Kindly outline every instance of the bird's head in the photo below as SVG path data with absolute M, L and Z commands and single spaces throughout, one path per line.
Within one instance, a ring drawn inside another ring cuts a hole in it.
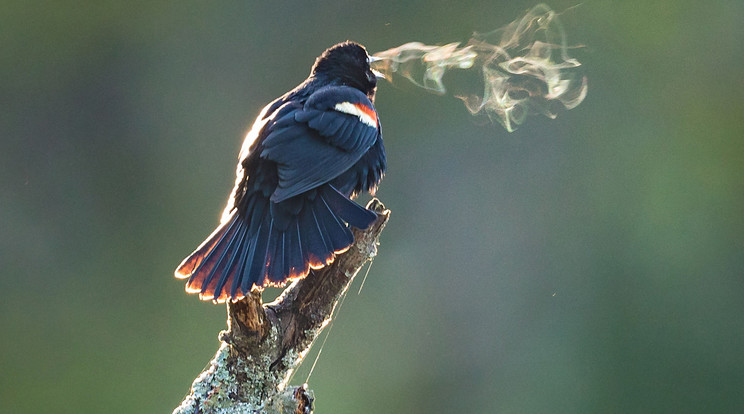
M 374 59 L 369 56 L 365 48 L 359 44 L 351 41 L 347 41 L 335 45 L 324 51 L 316 60 L 312 70 L 311 76 L 325 82 L 353 87 L 360 90 L 373 99 L 379 74 L 375 73 L 370 67 L 370 62 Z

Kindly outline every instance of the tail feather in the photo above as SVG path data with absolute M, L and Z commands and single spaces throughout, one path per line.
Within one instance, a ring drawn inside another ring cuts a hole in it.
M 287 255 L 287 261 L 289 265 L 289 270 L 288 274 L 290 278 L 300 277 L 307 274 L 310 265 L 304 260 L 304 250 L 302 244 L 303 242 L 301 236 L 299 219 L 297 220 L 294 226 L 290 228 L 288 233 L 289 237 L 288 247 L 285 251 Z
M 235 220 L 231 220 L 222 224 L 190 255 L 178 266 L 175 272 L 175 276 L 178 278 L 189 278 L 194 272 L 198 271 L 201 266 L 204 262 L 212 253 L 217 245 L 223 240 L 225 236 L 236 224 Z
M 233 217 L 230 222 L 225 231 L 216 241 L 209 252 L 204 255 L 198 255 L 202 259 L 196 266 L 190 276 L 186 286 L 186 291 L 194 293 L 199 293 L 201 298 L 205 300 L 212 299 L 214 296 L 215 288 L 218 282 L 214 275 L 221 275 L 226 272 L 229 273 L 231 265 L 231 258 L 236 255 L 236 239 L 240 239 L 245 231 L 238 217 Z
M 291 233 L 290 228 L 284 232 L 283 237 L 283 258 L 282 262 L 283 264 L 282 269 L 283 278 L 287 278 L 290 274 L 291 270 L 291 246 Z
M 241 284 L 241 290 L 248 293 L 252 288 L 252 284 L 259 286 L 264 286 L 265 282 L 265 277 L 266 261 L 268 250 L 269 235 L 272 234 L 273 220 L 266 220 L 261 223 L 255 237 L 255 246 L 250 253 L 246 264 L 248 271 L 244 272 Z
M 337 215 L 350 225 L 360 229 L 366 229 L 376 220 L 377 216 L 374 212 L 363 207 L 352 201 L 330 185 L 327 185 L 321 195 L 328 204 Z
M 215 292 L 217 283 L 215 277 L 220 271 L 225 273 L 229 272 L 231 266 L 232 258 L 236 257 L 238 252 L 234 251 L 235 241 L 241 235 L 242 225 L 241 220 L 235 218 L 238 222 L 237 226 L 233 228 L 223 240 L 222 247 L 218 250 L 216 249 L 211 252 L 209 257 L 205 260 L 204 265 L 209 271 L 204 273 L 205 275 L 201 281 L 201 285 L 200 292 L 208 291 Z M 207 288 L 211 285 L 211 289 Z M 193 280 L 194 283 L 198 280 Z M 197 276 L 199 273 L 195 273 Z M 192 283 L 192 280 L 188 281 Z
M 329 252 L 329 247 L 326 243 L 320 226 L 312 208 L 306 208 L 301 214 L 299 218 L 299 226 L 301 234 L 301 239 L 304 246 L 304 254 L 305 260 L 309 263 L 309 267 L 318 268 L 325 266 L 330 257 L 332 252 Z
M 226 257 L 215 266 L 213 268 L 213 272 L 207 283 L 200 291 L 200 298 L 203 300 L 207 300 L 224 301 L 226 296 L 225 292 L 218 288 L 218 284 L 220 283 L 221 277 L 216 277 L 225 274 L 225 277 L 232 276 L 235 274 L 235 269 L 231 265 L 232 259 L 236 255 L 231 255 Z
M 270 253 L 266 260 L 268 260 L 266 273 L 269 284 L 272 284 L 280 282 L 282 278 L 281 271 L 282 273 L 284 255 L 283 254 L 283 232 L 277 231 L 275 230 L 270 238 L 269 245 L 269 251 Z
M 254 288 L 261 288 L 271 285 L 281 285 L 292 279 L 304 277 L 311 271 L 325 266 L 333 262 L 335 256 L 349 248 L 354 241 L 350 226 L 366 228 L 376 219 L 375 213 L 363 208 L 347 198 L 329 184 L 312 191 L 275 204 L 261 194 L 254 193 L 252 198 L 248 200 L 243 211 L 236 213 L 220 226 L 188 257 L 176 268 L 176 277 L 188 279 L 186 290 L 191 293 L 199 293 L 201 299 L 219 302 L 241 299 Z
M 247 248 L 243 248 L 232 252 L 225 264 L 222 268 L 220 276 L 213 289 L 214 292 L 213 297 L 224 300 L 225 293 L 223 290 L 228 281 L 234 279 L 237 273 L 241 270 L 239 265 L 240 259 L 243 255 L 243 250 L 247 250 Z M 243 246 L 248 232 L 245 226 L 241 219 L 240 227 L 236 232 L 236 237 L 229 243 L 239 246 Z M 225 262 L 224 253 L 221 262 Z
M 240 260 L 236 268 L 236 275 L 231 278 L 229 298 L 235 298 L 240 287 L 241 281 L 241 276 L 245 274 L 249 254 L 255 250 L 255 244 L 256 238 L 254 237 L 249 240 L 247 245 L 242 251 L 240 255 Z
M 331 208 L 322 196 L 320 199 L 321 202 L 317 209 L 319 216 L 330 241 L 330 245 L 334 252 L 339 253 L 346 250 L 353 242 L 353 235 L 348 227 L 343 222 L 338 219 Z

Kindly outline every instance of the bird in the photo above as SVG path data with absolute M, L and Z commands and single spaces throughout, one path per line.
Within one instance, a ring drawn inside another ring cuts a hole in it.
M 309 76 L 296 87 L 268 104 L 262 109 L 245 138 L 239 156 L 235 183 L 217 228 L 175 270 L 176 278 L 187 279 L 185 291 L 199 294 L 200 299 L 216 302 L 238 301 L 254 290 L 261 290 L 268 286 L 283 286 L 333 262 L 335 257 L 348 249 L 354 240 L 351 228 L 367 229 L 376 219 L 378 214 L 352 201 L 357 195 L 367 192 L 374 195 L 387 167 L 379 117 L 374 105 L 378 77 L 383 76 L 369 67 L 375 59 L 358 42 L 346 41 L 329 47 L 315 60 Z

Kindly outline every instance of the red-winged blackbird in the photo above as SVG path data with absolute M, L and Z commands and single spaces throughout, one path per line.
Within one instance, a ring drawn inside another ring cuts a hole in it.
M 187 278 L 186 291 L 200 294 L 201 299 L 219 301 L 238 300 L 255 288 L 285 284 L 289 280 L 305 277 L 310 271 L 330 264 L 336 255 L 348 249 L 353 242 L 353 236 L 348 226 L 367 229 L 377 215 L 350 200 L 359 193 L 374 190 L 384 174 L 386 163 L 379 120 L 373 105 L 376 86 L 376 76 L 369 66 L 371 59 L 361 45 L 345 41 L 328 49 L 315 61 L 309 77 L 297 87 L 269 104 L 263 109 L 245 139 L 239 158 L 236 183 L 218 228 L 174 271 L 177 278 Z

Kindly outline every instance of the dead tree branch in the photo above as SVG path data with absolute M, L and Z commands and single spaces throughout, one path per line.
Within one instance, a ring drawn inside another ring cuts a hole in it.
M 305 278 L 290 284 L 274 302 L 263 305 L 260 292 L 253 292 L 242 300 L 227 305 L 227 330 L 220 333 L 220 347 L 208 366 L 193 382 L 190 393 L 175 410 L 173 414 L 224 413 L 292 413 L 303 414 L 312 412 L 312 392 L 303 387 L 286 387 L 292 372 L 298 367 L 314 340 L 329 321 L 335 307 L 362 266 L 376 254 L 379 235 L 388 221 L 390 213 L 377 199 L 373 199 L 366 207 L 378 213 L 378 219 L 366 230 L 353 229 L 355 241 L 349 250 L 337 256 L 331 265 L 312 272 Z

